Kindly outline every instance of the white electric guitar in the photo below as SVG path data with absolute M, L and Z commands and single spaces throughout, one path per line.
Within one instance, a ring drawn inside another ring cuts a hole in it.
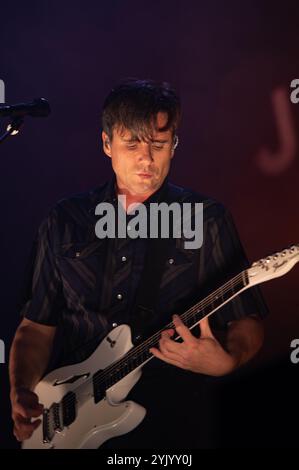
M 22 446 L 25 449 L 90 449 L 97 448 L 108 439 L 131 431 L 142 421 L 146 413 L 145 408 L 132 401 L 124 401 L 129 392 L 141 376 L 141 367 L 154 357 L 149 351 L 150 347 L 157 346 L 161 335 L 162 329 L 137 346 L 133 346 L 131 338 L 131 328 L 127 325 L 120 325 L 112 330 L 88 359 L 80 363 L 55 370 L 44 377 L 35 390 L 44 408 L 41 425 L 36 429 L 31 438 L 25 441 Z M 206 318 L 243 291 L 255 285 L 286 274 L 299 260 L 299 244 L 254 263 L 208 296 L 189 309 L 180 316 L 185 325 L 192 330 L 205 316 Z M 164 329 L 173 328 L 173 323 L 169 323 Z

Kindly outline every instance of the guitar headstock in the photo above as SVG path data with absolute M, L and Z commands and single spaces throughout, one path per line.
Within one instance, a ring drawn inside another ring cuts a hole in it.
M 279 277 L 285 274 L 292 269 L 295 264 L 299 261 L 299 244 L 293 245 L 286 249 L 280 252 L 277 252 L 267 257 L 253 263 L 247 271 L 249 280 L 249 284 L 257 284 L 274 278 Z

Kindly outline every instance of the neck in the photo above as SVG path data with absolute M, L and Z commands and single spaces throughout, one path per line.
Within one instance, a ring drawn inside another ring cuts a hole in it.
M 121 187 L 116 181 L 116 192 L 117 196 L 122 195 L 126 196 L 125 200 L 125 204 L 124 205 L 122 199 L 121 201 L 126 212 L 128 208 L 131 204 L 142 203 L 146 200 L 153 194 L 160 188 L 158 188 L 153 191 L 145 192 L 147 193 L 137 194 L 131 193 L 127 188 Z

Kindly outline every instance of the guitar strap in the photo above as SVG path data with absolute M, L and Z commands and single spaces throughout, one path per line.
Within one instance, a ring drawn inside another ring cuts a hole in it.
M 145 257 L 144 267 L 142 272 L 135 299 L 135 304 L 130 317 L 130 324 L 132 331 L 132 341 L 135 344 L 141 341 L 146 333 L 150 324 L 156 315 L 156 308 L 162 276 L 168 254 L 170 247 L 170 241 L 172 234 L 170 231 L 169 238 L 163 238 L 160 236 L 157 238 L 148 238 L 147 246 L 148 246 Z M 162 202 L 169 204 L 173 202 L 181 202 L 186 196 L 186 190 L 171 184 L 169 184 Z M 171 223 L 168 227 L 171 229 Z

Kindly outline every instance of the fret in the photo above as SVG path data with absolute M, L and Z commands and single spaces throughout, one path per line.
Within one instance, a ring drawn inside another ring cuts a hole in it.
M 93 379 L 94 393 L 95 401 L 99 399 L 107 389 L 114 385 L 131 372 L 152 357 L 153 357 L 149 351 L 150 347 L 157 347 L 162 329 L 142 343 L 134 347 L 126 353 L 124 357 L 105 369 L 94 374 Z M 199 302 L 182 314 L 180 316 L 185 325 L 190 329 L 203 318 L 210 314 L 214 310 L 240 291 L 244 287 L 249 283 L 247 271 L 244 271 L 227 282 L 213 293 L 208 296 Z M 173 321 L 163 329 L 174 328 Z
M 214 308 L 215 308 L 222 304 L 222 300 L 221 299 L 220 294 L 216 293 L 216 295 L 214 297 Z
M 191 314 L 190 319 L 190 326 L 192 326 L 198 321 L 198 317 L 200 312 L 195 312 Z
M 223 303 L 225 300 L 225 296 L 224 298 L 225 294 L 224 290 L 225 289 L 221 288 L 219 294 L 219 296 L 221 299 Z
M 242 272 L 242 276 L 243 284 L 244 287 L 249 284 L 248 271 L 246 270 Z

